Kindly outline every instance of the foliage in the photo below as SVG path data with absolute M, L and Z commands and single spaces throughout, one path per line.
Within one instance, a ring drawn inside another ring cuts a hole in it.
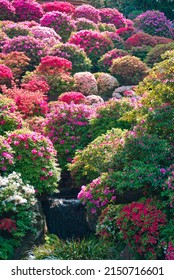
M 141 45 L 143 46 L 132 47 L 127 51 L 133 56 L 135 56 L 141 59 L 142 61 L 147 63 L 146 60 L 146 59 L 148 52 L 153 49 L 151 46 Z
M 98 23 L 98 27 L 101 33 L 102 32 L 107 31 L 112 32 L 116 32 L 117 29 L 116 28 L 114 24 L 104 23 L 100 23 L 102 22 Z
M 124 49 L 125 46 L 124 43 L 123 39 L 115 32 L 114 32 L 104 31 L 106 32 L 102 32 L 102 34 L 111 39 L 113 43 L 113 47 L 116 48 L 120 49 Z
M 113 60 L 120 57 L 128 55 L 128 52 L 126 50 L 118 49 L 116 49 L 118 48 L 114 49 L 106 53 L 102 56 L 101 57 L 99 61 L 98 62 L 98 66 L 100 71 L 107 72 L 109 72 L 109 68 L 111 67 L 112 63 Z
M 8 172 L 9 174 L 10 170 L 12 170 L 14 162 L 13 150 L 12 149 L 6 140 L 1 134 L 0 136 L 0 174 L 3 175 L 3 173 Z
M 21 173 L 21 176 L 24 183 L 28 182 L 34 186 L 36 190 L 39 194 L 51 193 L 56 190 L 60 175 L 60 171 L 57 165 L 56 156 L 56 152 L 51 141 L 49 139 L 38 133 L 30 131 L 26 129 L 22 129 L 20 130 L 16 130 L 8 134 L 7 142 L 8 141 L 15 153 L 14 155 L 15 163 L 15 171 Z
M 135 85 L 139 83 L 147 74 L 148 72 L 148 68 L 145 63 L 143 63 L 139 58 L 132 56 L 129 55 L 118 58 L 114 60 L 110 69 L 112 75 L 116 77 L 121 85 Z
M 43 11 L 42 7 L 37 1 L 33 0 L 13 0 L 12 4 L 16 11 L 16 17 L 17 21 L 26 21 L 26 20 L 30 21 L 34 20 L 34 21 L 38 22 L 41 17 L 42 17 L 44 12 Z
M 88 72 L 79 72 L 74 75 L 75 82 L 77 86 L 78 91 L 82 93 L 86 96 L 91 95 L 97 95 L 98 91 L 97 84 L 97 82 L 94 75 L 92 73 Z
M 77 7 L 75 11 L 74 17 L 77 18 L 85 18 L 94 22 L 94 23 L 98 23 L 101 20 L 100 15 L 100 11 L 92 6 L 90 5 L 82 5 L 78 7 Z

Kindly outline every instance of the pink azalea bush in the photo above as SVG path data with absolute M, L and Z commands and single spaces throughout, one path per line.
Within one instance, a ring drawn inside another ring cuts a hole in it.
M 26 82 L 21 83 L 21 88 L 22 88 L 29 91 L 40 91 L 44 93 L 45 94 L 47 94 L 50 89 L 50 88 L 48 84 L 44 79 L 40 78 L 38 77 L 40 76 L 34 76 L 36 77 L 32 77 L 34 78 L 32 79 L 25 83 Z
M 140 46 L 144 45 L 149 46 L 155 47 L 154 46 L 156 45 L 156 41 L 154 37 L 146 33 L 142 32 L 137 32 L 139 33 L 134 34 L 127 39 L 126 42 L 126 47 L 128 48 Z
M 13 73 L 10 68 L 3 64 L 0 64 L 0 85 L 1 85 L 5 84 L 9 86 L 11 84 L 13 77 Z
M 127 26 L 126 25 L 126 21 L 122 13 L 121 13 L 116 9 L 106 8 L 102 8 L 104 9 L 100 9 L 101 22 L 102 21 L 104 23 L 109 23 L 114 24 L 117 29 L 123 27 Z
M 75 104 L 85 103 L 86 97 L 80 92 L 64 92 L 66 93 L 62 93 L 58 98 L 59 101 L 66 102 L 68 104 L 70 104 L 72 102 Z
M 10 170 L 12 170 L 14 162 L 14 157 L 12 149 L 5 138 L 6 137 L 4 137 L 0 135 L 0 172 L 1 176 L 4 172 L 10 172 Z
M 40 22 L 41 26 L 49 27 L 54 29 L 58 35 L 60 35 L 63 41 L 66 42 L 70 36 L 73 30 L 74 32 L 75 28 L 75 25 L 72 19 L 69 15 L 56 11 L 52 11 L 54 12 L 48 12 L 41 18 Z
M 16 130 L 8 134 L 7 141 L 15 152 L 14 156 L 15 162 L 15 171 L 21 173 L 21 176 L 24 182 L 30 182 L 35 188 L 39 194 L 48 193 L 52 193 L 57 188 L 57 184 L 60 178 L 60 170 L 58 167 L 56 157 L 56 152 L 51 141 L 49 139 L 38 133 L 30 131 L 26 129 Z
M 79 72 L 74 75 L 75 82 L 77 86 L 78 91 L 82 92 L 85 96 L 92 95 L 97 95 L 98 93 L 97 82 L 93 74 L 89 72 Z
M 34 20 L 34 21 L 38 22 L 43 15 L 44 12 L 43 11 L 42 7 L 37 1 L 33 0 L 13 0 L 12 3 L 12 4 L 16 11 L 16 15 L 17 21 L 26 21 L 26 20 L 30 21 Z
M 136 27 L 141 30 L 142 30 L 147 33 L 153 35 L 162 36 L 171 38 L 172 36 L 172 29 L 171 22 L 166 18 L 165 14 L 159 11 L 149 11 L 149 10 L 141 14 L 134 19 L 135 27 Z
M 124 42 L 122 38 L 115 32 L 114 32 L 104 31 L 106 32 L 102 32 L 102 34 L 111 39 L 113 43 L 114 47 L 113 45 L 114 48 L 123 49 L 124 47 Z
M 53 39 L 56 45 L 57 42 L 57 44 L 62 40 L 60 36 L 54 31 L 54 29 L 48 27 L 40 26 L 35 26 L 31 28 L 30 31 L 34 36 L 36 38 L 38 38 L 44 41 L 45 42 L 47 42 L 49 39 L 49 42 L 52 42 Z
M 72 14 L 75 12 L 75 7 L 71 3 L 65 2 L 61 1 L 63 2 L 53 1 L 55 2 L 47 2 L 42 4 L 42 7 L 45 12 L 58 11 L 63 13 Z
M 75 33 L 70 37 L 69 42 L 70 43 L 77 45 L 84 49 L 86 53 L 91 60 L 94 65 L 95 65 L 102 55 L 107 52 L 113 48 L 113 41 L 103 34 L 97 31 L 87 30 L 83 30 L 76 33 Z
M 98 23 L 101 19 L 100 17 L 100 13 L 99 10 L 90 5 L 82 5 L 78 7 L 77 7 L 75 11 L 74 16 L 76 18 L 85 18 L 90 20 L 94 22 L 94 23 Z
M 15 9 L 11 2 L 7 0 L 0 0 L 0 20 L 11 20 L 15 18 Z
M 135 28 L 132 26 L 128 26 L 124 27 L 117 29 L 116 33 L 122 38 L 125 40 L 132 36 L 135 32 Z
M 9 38 L 11 38 L 19 36 L 24 36 L 31 35 L 30 32 L 30 28 L 27 26 L 21 23 L 8 23 L 10 24 L 6 24 L 3 28 L 3 32 L 5 32 Z

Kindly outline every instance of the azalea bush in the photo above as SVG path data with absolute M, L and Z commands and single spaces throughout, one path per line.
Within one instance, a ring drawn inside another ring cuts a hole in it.
M 14 172 L 5 177 L 0 177 L 0 217 L 1 215 L 0 224 L 0 242 L 1 244 L 0 259 L 4 260 L 13 258 L 16 249 L 22 244 L 22 240 L 28 232 L 34 232 L 35 220 L 35 215 L 33 206 L 36 202 L 35 195 L 35 191 L 32 185 L 24 183 L 19 173 Z
M 135 28 L 132 26 L 125 26 L 127 27 L 123 27 L 116 30 L 116 32 L 119 36 L 125 40 L 126 40 L 130 37 L 135 33 Z
M 67 169 L 66 164 L 71 161 L 77 149 L 81 149 L 85 147 L 89 143 L 90 139 L 90 135 L 88 134 L 89 124 L 89 119 L 92 112 L 92 109 L 88 106 L 84 104 L 73 104 L 75 103 L 68 104 L 65 102 L 60 102 L 50 102 L 50 113 L 47 114 L 45 122 L 45 135 L 49 137 L 53 143 L 56 150 L 60 165 L 60 166 L 64 172 Z
M 117 29 L 123 27 L 127 26 L 126 25 L 126 22 L 124 17 L 122 13 L 120 13 L 117 9 L 107 8 L 102 8 L 104 9 L 100 9 L 101 22 L 102 21 L 104 23 L 109 23 L 114 24 Z
M 71 43 L 79 46 L 84 49 L 86 53 L 91 60 L 94 65 L 100 58 L 103 54 L 107 52 L 113 48 L 113 41 L 103 34 L 97 31 L 87 30 L 83 30 L 73 34 L 72 35 L 69 40 L 69 43 Z
M 62 57 L 72 62 L 72 73 L 74 73 L 84 71 L 88 71 L 92 68 L 92 64 L 90 59 L 87 56 L 84 50 L 78 46 L 73 44 L 67 43 L 65 44 L 58 44 L 53 47 L 50 51 L 50 55 Z
M 132 47 L 128 50 L 129 54 L 131 54 L 133 56 L 140 58 L 142 61 L 146 63 L 146 59 L 148 52 L 150 52 L 151 49 L 154 49 L 150 46 L 142 45 L 143 46 Z
M 11 38 L 19 36 L 24 36 L 31 35 L 30 32 L 29 26 L 28 28 L 27 26 L 22 24 L 23 23 L 10 23 L 8 24 L 3 27 L 3 31 L 6 33 L 9 38 Z
M 75 23 L 76 25 L 76 29 L 77 31 L 84 30 L 98 30 L 98 25 L 92 21 L 88 19 L 84 18 L 77 18 Z
M 34 27 L 30 28 L 30 32 L 32 33 L 35 38 L 39 38 L 39 39 L 43 40 L 43 42 L 52 44 L 55 43 L 53 44 L 57 44 L 62 40 L 61 38 L 52 28 L 38 25 L 39 26 L 32 26 Z
M 62 2 L 55 1 L 53 2 L 47 2 L 42 4 L 42 7 L 44 11 L 45 12 L 58 11 L 63 13 L 72 14 L 75 12 L 75 6 L 70 3 L 62 1 Z
M 78 91 L 82 92 L 85 96 L 92 95 L 97 95 L 98 93 L 97 81 L 96 81 L 95 77 L 92 73 L 88 72 L 79 72 L 74 75 L 74 78 Z
M 90 20 L 94 22 L 94 23 L 98 23 L 99 22 L 101 18 L 100 17 L 100 11 L 92 6 L 90 5 L 82 5 L 78 7 L 77 7 L 75 11 L 74 17 L 77 18 L 85 18 Z
M 141 30 L 142 30 L 147 33 L 153 35 L 162 36 L 171 38 L 172 36 L 171 25 L 170 21 L 166 18 L 165 14 L 159 11 L 151 11 L 147 10 L 149 11 L 144 12 L 134 19 L 135 27 L 136 27 Z
M 0 64 L 0 85 L 5 85 L 10 86 L 13 79 L 13 73 L 10 68 L 3 64 Z
M 0 173 L 2 176 L 5 172 L 9 172 L 12 171 L 14 163 L 14 157 L 13 153 L 14 153 L 12 149 L 5 138 L 1 134 L 0 137 Z
M 102 22 L 98 23 L 98 29 L 102 32 L 107 31 L 112 32 L 116 32 L 117 29 L 116 28 L 114 24 L 106 23 L 100 23 Z
M 115 78 L 109 74 L 100 72 L 95 74 L 95 77 L 97 81 L 98 87 L 98 92 L 101 97 L 105 100 L 106 100 L 111 97 L 112 97 L 112 93 L 113 93 L 115 88 L 119 86 L 119 84 L 116 78 Z
M 113 47 L 119 49 L 124 49 L 125 46 L 124 43 L 123 39 L 115 32 L 104 31 L 106 32 L 102 32 L 102 34 L 111 39 L 113 43 Z
M 0 19 L 1 21 L 6 20 L 11 20 L 15 18 L 15 9 L 11 2 L 7 0 L 0 0 Z
M 135 85 L 142 81 L 144 77 L 148 74 L 148 68 L 146 64 L 142 62 L 139 58 L 132 56 L 129 55 L 122 57 L 114 60 L 110 69 L 112 75 L 116 77 L 121 85 Z
M 12 4 L 16 11 L 16 17 L 17 21 L 26 21 L 26 20 L 30 21 L 34 20 L 34 21 L 38 22 L 43 15 L 44 12 L 43 11 L 42 7 L 37 1 L 33 0 L 13 0 Z
M 156 41 L 154 37 L 146 33 L 142 32 L 137 32 L 139 33 L 134 34 L 127 39 L 126 42 L 126 46 L 128 49 L 132 47 L 143 46 L 143 45 L 150 46 L 154 47 L 156 45 Z
M 48 12 L 41 18 L 40 22 L 41 26 L 49 27 L 54 29 L 58 35 L 60 35 L 63 41 L 66 42 L 70 36 L 73 30 L 74 32 L 75 28 L 75 25 L 70 16 L 64 13 L 56 11 L 51 11 L 53 12 Z
M 66 93 L 62 93 L 58 98 L 59 101 L 66 102 L 68 104 L 70 104 L 72 102 L 75 104 L 85 103 L 86 99 L 86 97 L 80 92 L 64 92 Z
M 22 83 L 21 84 L 21 88 L 26 89 L 26 90 L 34 92 L 39 91 L 44 92 L 42 93 L 47 94 L 50 89 L 49 85 L 48 84 L 45 79 L 36 75 L 30 80 Z
M 98 66 L 100 71 L 107 72 L 109 72 L 109 68 L 111 67 L 112 63 L 113 60 L 120 57 L 128 55 L 128 52 L 125 50 L 119 49 L 115 48 L 117 49 L 114 49 L 106 53 L 102 56 L 98 62 Z
M 28 182 L 34 186 L 38 194 L 46 194 L 54 192 L 57 188 L 60 177 L 60 170 L 57 163 L 56 156 L 56 152 L 51 141 L 39 133 L 33 132 L 26 129 L 16 130 L 8 134 L 7 140 L 10 145 L 15 153 L 14 160 L 15 158 L 15 171 L 21 173 L 21 176 L 24 183 Z

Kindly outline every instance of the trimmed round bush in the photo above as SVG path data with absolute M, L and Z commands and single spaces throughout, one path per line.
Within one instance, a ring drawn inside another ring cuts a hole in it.
M 51 41 L 53 39 L 55 39 L 55 43 L 57 40 L 57 44 L 60 40 L 61 42 L 61 38 L 52 28 L 43 26 L 35 26 L 31 28 L 30 31 L 34 36 L 36 38 L 38 38 L 45 41 L 48 39 Z
M 139 33 L 134 34 L 126 40 L 125 44 L 128 49 L 132 47 L 142 46 L 143 45 L 150 46 L 154 47 L 156 45 L 156 41 L 153 36 L 150 35 L 146 33 L 141 32 L 137 32 Z
M 21 24 L 23 23 L 11 23 L 9 24 L 8 24 L 3 27 L 3 31 L 6 33 L 9 38 L 11 38 L 19 36 L 24 36 L 31 35 L 29 27 L 26 27 L 28 26 Z
M 132 54 L 130 55 L 135 56 L 139 58 L 140 58 L 144 63 L 148 53 L 152 48 L 151 46 L 141 45 L 143 46 L 131 47 L 129 51 L 128 49 L 129 54 Z
M 104 23 L 98 23 L 98 28 L 100 31 L 101 32 L 109 31 L 110 32 L 116 32 L 117 29 L 116 28 L 114 24 Z
M 112 97 L 112 94 L 115 88 L 119 86 L 117 79 L 109 74 L 105 73 L 97 73 L 96 72 L 95 77 L 97 81 L 98 87 L 98 92 L 101 97 L 105 100 Z
M 57 189 L 57 185 L 60 178 L 60 170 L 58 167 L 56 159 L 56 152 L 51 141 L 39 133 L 33 132 L 26 129 L 16 130 L 8 134 L 7 140 L 10 145 L 15 153 L 14 157 L 15 161 L 15 171 L 21 173 L 22 180 L 26 183 L 29 182 L 34 186 L 36 190 L 39 194 L 47 193 L 52 193 Z
M 149 11 L 144 12 L 134 19 L 134 23 L 137 28 L 144 31 L 145 32 L 152 35 L 162 36 L 171 38 L 172 36 L 172 32 L 171 27 L 172 29 L 171 22 L 166 18 L 165 14 L 159 11 L 151 11 L 147 10 Z
M 13 20 L 15 17 L 15 9 L 11 2 L 7 0 L 0 0 L 0 19 L 1 21 L 6 20 Z
M 3 64 L 0 64 L 0 85 L 4 85 L 4 84 L 8 86 L 10 86 L 13 79 L 13 73 L 10 68 Z
M 77 20 L 76 18 L 75 26 L 76 24 L 76 29 L 77 31 L 84 30 L 98 30 L 98 25 L 92 21 L 88 19 L 84 18 L 78 18 Z
M 109 37 L 112 41 L 114 46 L 112 47 L 119 49 L 123 49 L 124 47 L 124 42 L 122 38 L 115 32 L 112 32 L 106 31 L 101 34 L 106 35 L 104 36 Z
M 72 19 L 69 15 L 56 11 L 52 11 L 54 12 L 48 12 L 41 18 L 40 22 L 41 26 L 44 26 L 49 27 L 54 29 L 58 35 L 60 35 L 64 43 L 65 42 L 69 39 L 69 38 L 73 30 L 74 32 L 75 28 L 75 25 Z
M 109 70 L 110 66 L 111 68 L 112 62 L 114 59 L 128 55 L 128 52 L 126 50 L 118 49 L 114 49 L 106 53 L 102 56 L 98 62 L 98 66 L 99 70 L 105 72 L 109 72 Z
M 26 21 L 26 20 L 30 21 L 34 20 L 34 21 L 38 22 L 43 15 L 44 13 L 42 7 L 37 1 L 33 0 L 13 0 L 12 4 L 16 10 L 16 17 L 17 21 Z
M 160 36 L 153 36 L 156 41 L 156 44 L 167 44 L 171 42 L 174 42 L 174 40 L 172 40 L 172 39 Z
M 117 29 L 123 27 L 127 26 L 126 25 L 126 21 L 122 13 L 121 13 L 116 9 L 106 8 L 102 8 L 104 9 L 100 9 L 100 12 L 101 20 L 103 23 L 107 23 L 114 24 Z
M 99 104 L 104 103 L 104 100 L 98 95 L 88 95 L 86 98 L 86 102 L 84 102 L 88 105 L 90 105 L 95 106 Z
M 0 136 L 0 174 L 2 175 L 6 172 L 10 173 L 8 172 L 13 169 L 14 160 L 14 156 L 13 153 L 14 153 L 12 149 L 5 138 L 1 134 Z
M 84 50 L 78 46 L 77 46 L 73 44 L 65 43 L 67 44 L 59 44 L 54 46 L 50 51 L 50 55 L 62 57 L 72 62 L 72 73 L 74 73 L 84 71 L 88 71 L 92 68 L 92 64 L 90 59 L 87 56 Z
M 58 101 L 67 102 L 65 103 L 70 104 L 72 101 L 75 104 L 85 103 L 86 99 L 86 98 L 82 93 L 78 92 L 64 92 L 66 93 L 62 93 L 58 98 Z
M 102 55 L 107 52 L 113 48 L 113 44 L 112 40 L 107 37 L 103 34 L 99 32 L 95 31 L 87 30 L 83 30 L 76 33 L 75 33 L 70 37 L 69 42 L 70 43 L 77 45 L 84 49 L 88 56 L 91 60 L 94 65 L 95 65 Z
M 94 23 L 98 23 L 101 19 L 100 17 L 100 13 L 99 10 L 90 5 L 82 5 L 78 7 L 77 7 L 75 11 L 74 17 L 77 18 L 85 18 L 90 20 L 94 22 Z
M 135 33 L 135 28 L 132 26 L 125 26 L 127 27 L 123 27 L 116 30 L 116 32 L 119 36 L 125 40 L 126 40 L 130 37 Z
M 75 12 L 75 6 L 70 3 L 61 1 L 63 2 L 53 1 L 55 2 L 47 2 L 42 4 L 42 7 L 44 11 L 45 12 L 58 11 L 63 13 L 72 14 Z
M 145 63 L 142 62 L 139 58 L 132 56 L 128 55 L 114 60 L 110 69 L 112 75 L 116 77 L 121 85 L 135 85 L 139 83 L 140 81 L 144 79 L 144 78 L 148 73 L 148 68 Z
M 79 72 L 74 75 L 74 79 L 77 86 L 78 91 L 83 93 L 85 96 L 92 95 L 97 95 L 98 93 L 97 81 L 96 80 L 93 74 L 89 72 Z
M 28 81 L 21 83 L 20 87 L 29 91 L 40 91 L 44 93 L 45 94 L 47 94 L 50 89 L 49 85 L 48 84 L 45 80 L 45 79 L 42 78 L 38 76 L 34 76 L 33 79 L 32 79 Z

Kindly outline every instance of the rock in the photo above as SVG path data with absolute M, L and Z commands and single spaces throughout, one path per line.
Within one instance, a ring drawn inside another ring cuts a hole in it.
M 113 96 L 112 94 L 113 98 L 120 99 L 122 98 L 122 95 L 119 93 L 114 91 Z
M 133 85 L 131 86 L 123 86 L 116 88 L 114 92 L 121 93 L 125 91 L 130 90 L 134 87 L 136 86 Z

